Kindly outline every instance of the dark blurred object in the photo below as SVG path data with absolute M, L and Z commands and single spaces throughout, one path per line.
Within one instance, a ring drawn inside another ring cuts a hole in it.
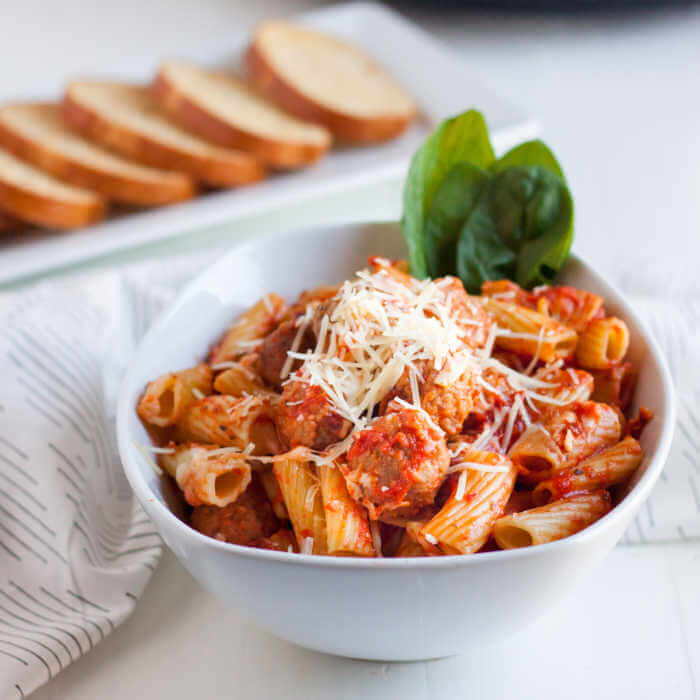
M 621 10 L 649 9 L 658 10 L 674 7 L 690 7 L 700 4 L 700 0 L 516 0 L 389 0 L 386 4 L 399 8 L 406 7 L 437 13 L 441 11 L 469 10 L 518 11 L 535 11 L 565 13 L 605 12 Z

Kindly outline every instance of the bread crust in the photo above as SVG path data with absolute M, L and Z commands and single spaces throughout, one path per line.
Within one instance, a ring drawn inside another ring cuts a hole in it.
M 159 72 L 153 86 L 154 96 L 164 108 L 178 123 L 205 138 L 226 147 L 238 148 L 252 153 L 271 167 L 278 169 L 294 169 L 317 162 L 326 152 L 331 144 L 330 134 L 325 144 L 313 144 L 306 142 L 293 142 L 259 135 L 238 127 L 231 121 L 224 120 L 206 110 L 179 89 L 175 82 L 168 77 L 167 70 L 162 68 Z
M 21 231 L 27 228 L 27 224 L 5 212 L 0 211 L 0 234 Z
M 376 143 L 390 140 L 398 136 L 408 127 L 415 115 L 415 111 L 401 115 L 382 115 L 371 117 L 358 117 L 332 109 L 313 100 L 288 81 L 282 77 L 267 58 L 256 38 L 248 47 L 243 58 L 246 70 L 257 87 L 270 99 L 291 113 L 299 117 L 325 126 L 339 139 L 348 143 Z
M 22 221 L 50 228 L 66 229 L 82 227 L 96 222 L 102 219 L 106 212 L 106 202 L 100 197 L 95 195 L 94 200 L 82 202 L 64 200 L 57 197 L 49 197 L 19 186 L 6 180 L 0 171 L 0 208 L 6 212 Z
M 163 169 L 185 172 L 204 184 L 216 187 L 238 186 L 259 181 L 265 178 L 267 172 L 259 160 L 245 153 L 235 153 L 229 158 L 218 158 L 212 155 L 189 153 L 131 130 L 106 117 L 98 110 L 94 110 L 83 104 L 71 94 L 71 86 L 69 86 L 63 98 L 62 107 L 63 116 L 69 124 L 81 134 L 140 162 Z
M 3 122 L 0 117 L 0 143 L 7 151 L 68 183 L 96 191 L 109 199 L 123 203 L 145 206 L 166 204 L 188 199 L 195 195 L 196 188 L 192 179 L 185 174 L 174 172 L 163 172 L 163 178 L 145 178 L 141 179 L 127 175 L 109 172 L 66 155 L 37 140 L 31 139 Z

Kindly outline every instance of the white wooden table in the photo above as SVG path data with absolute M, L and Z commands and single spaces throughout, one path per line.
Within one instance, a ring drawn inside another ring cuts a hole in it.
M 101 645 L 35 694 L 36 700 L 165 697 L 172 699 L 235 697 L 376 698 L 647 698 L 690 699 L 700 697 L 700 542 L 616 548 L 597 572 L 547 617 L 503 644 L 453 659 L 413 664 L 378 664 L 343 660 L 301 650 L 258 631 L 198 587 L 170 553 L 165 556 L 133 617 Z M 539 118 L 546 138 L 563 162 L 577 202 L 577 249 L 630 292 L 663 291 L 696 267 L 700 246 L 700 93 L 697 76 L 700 63 L 700 13 L 699 9 L 616 16 L 524 18 L 414 12 L 412 17 L 453 46 L 483 80 Z M 3 55 L 14 59 L 0 62 L 0 97 L 52 94 L 68 75 L 132 72 L 137 65 L 146 76 L 164 55 L 207 56 L 222 53 L 230 33 L 263 17 L 305 9 L 314 2 L 203 0 L 188 3 L 160 0 L 86 4 L 75 0 L 26 0 L 3 12 Z M 397 216 L 400 210 L 400 183 L 393 182 L 243 222 L 143 250 L 126 253 L 103 264 L 160 256 L 206 245 L 226 245 L 232 238 L 279 226 Z

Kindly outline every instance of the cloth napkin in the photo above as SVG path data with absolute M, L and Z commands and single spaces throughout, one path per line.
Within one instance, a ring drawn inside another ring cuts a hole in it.
M 114 439 L 114 410 L 119 381 L 137 342 L 157 314 L 198 270 L 217 256 L 216 250 L 206 254 L 42 283 L 28 290 L 0 295 L 0 587 L 0 698 L 22 698 L 101 641 L 131 613 L 161 555 L 161 541 L 133 496 L 120 467 Z M 700 303 L 640 296 L 632 300 L 666 353 L 678 390 L 679 423 L 669 463 L 652 496 L 622 540 L 628 544 L 700 537 L 700 422 L 693 409 L 700 397 L 700 380 L 695 360 L 700 349 Z

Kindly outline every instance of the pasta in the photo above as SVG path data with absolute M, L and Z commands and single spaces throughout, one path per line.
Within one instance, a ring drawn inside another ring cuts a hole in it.
M 635 419 L 628 414 L 637 374 L 626 358 L 630 337 L 624 322 L 606 313 L 599 295 L 565 286 L 523 289 L 508 279 L 485 282 L 481 296 L 470 296 L 456 277 L 420 281 L 410 276 L 406 264 L 373 256 L 368 267 L 340 285 L 316 287 L 288 304 L 272 292 L 258 302 L 225 332 L 201 365 L 159 377 L 146 386 L 136 410 L 155 443 L 160 466 L 182 491 L 190 525 L 204 534 L 235 544 L 292 553 L 352 557 L 480 556 L 480 552 L 548 543 L 572 535 L 605 515 L 643 459 L 638 437 L 652 416 L 643 406 Z
M 302 553 L 326 554 L 328 550 L 327 543 L 325 513 L 323 506 L 319 480 L 311 463 L 292 459 L 286 459 L 275 462 L 274 469 L 299 548 Z
M 267 498 L 271 505 L 275 516 L 282 521 L 289 520 L 289 516 L 286 508 L 283 494 L 276 476 L 271 466 L 266 468 L 260 469 L 257 473 L 261 483 L 265 491 Z
M 164 375 L 149 383 L 137 407 L 138 414 L 143 422 L 158 427 L 168 427 L 174 425 L 181 417 L 190 404 L 197 399 L 210 394 L 212 390 L 212 370 L 207 364 L 201 364 L 195 367 L 178 372 Z
M 629 344 L 629 332 L 625 323 L 620 319 L 613 317 L 592 320 L 581 334 L 576 350 L 577 359 L 582 367 L 600 370 L 614 366 L 622 361 L 627 352 Z
M 283 299 L 275 294 L 268 294 L 242 315 L 228 330 L 209 354 L 208 362 L 211 366 L 215 367 L 221 363 L 233 360 L 247 353 L 265 337 L 275 326 L 286 310 L 286 305 Z
M 375 556 L 375 550 L 372 539 L 368 517 L 364 511 L 349 495 L 342 473 L 335 465 L 320 465 L 318 469 L 322 499 L 325 516 L 328 553 L 332 555 Z
M 432 538 L 444 554 L 469 554 L 477 551 L 484 545 L 491 533 L 494 523 L 502 512 L 511 494 L 515 481 L 516 471 L 512 463 L 508 458 L 494 453 L 473 451 L 465 454 L 463 460 L 503 471 L 481 471 L 477 469 L 466 468 L 461 471 L 450 496 L 437 515 L 421 528 L 420 534 L 425 539 Z
M 239 397 L 246 394 L 251 395 L 263 391 L 265 387 L 258 376 L 250 369 L 240 362 L 231 362 L 229 366 L 217 375 L 214 381 L 213 387 L 218 393 Z
M 629 407 L 633 392 L 636 379 L 636 374 L 630 362 L 624 362 L 609 368 L 591 372 L 594 379 L 594 388 L 592 396 L 593 400 L 617 406 L 624 411 Z
M 183 492 L 186 501 L 192 506 L 207 505 L 222 507 L 234 502 L 251 481 L 251 469 L 246 456 L 226 448 L 219 448 L 214 445 L 203 445 L 192 443 L 174 447 L 172 453 L 164 453 L 160 455 L 160 462 L 166 472 L 174 478 Z
M 252 454 L 267 453 L 276 447 L 276 437 L 274 431 L 270 400 L 264 395 L 248 395 L 240 397 L 233 397 L 226 395 L 212 395 L 196 401 L 189 406 L 176 425 L 176 435 L 179 442 L 197 441 L 242 449 L 252 446 Z
M 483 301 L 485 308 L 492 314 L 500 330 L 495 341 L 497 347 L 530 357 L 537 357 L 545 362 L 551 362 L 561 358 L 566 358 L 574 352 L 577 342 L 577 333 L 571 328 L 559 323 L 536 311 L 508 302 L 486 297 Z
M 640 464 L 642 457 L 642 451 L 638 441 L 629 436 L 615 445 L 580 462 L 576 466 L 557 472 L 553 478 L 540 482 L 532 492 L 533 503 L 540 505 L 561 498 L 569 494 L 606 488 L 622 482 L 631 476 Z
M 396 552 L 396 557 L 421 557 L 426 556 L 425 550 L 419 543 L 415 541 L 404 531 L 400 542 Z
M 505 516 L 497 520 L 494 527 L 494 537 L 498 545 L 503 549 L 509 549 L 544 544 L 573 535 L 602 517 L 610 508 L 610 497 L 607 491 L 599 491 L 552 502 L 543 506 Z
M 551 409 L 544 416 L 542 422 L 531 425 L 521 436 L 508 453 L 522 475 L 528 478 L 538 480 L 548 477 L 551 473 L 570 467 L 584 459 L 597 450 L 613 444 L 620 439 L 621 427 L 619 418 L 615 409 L 607 405 L 589 401 L 585 401 Z

